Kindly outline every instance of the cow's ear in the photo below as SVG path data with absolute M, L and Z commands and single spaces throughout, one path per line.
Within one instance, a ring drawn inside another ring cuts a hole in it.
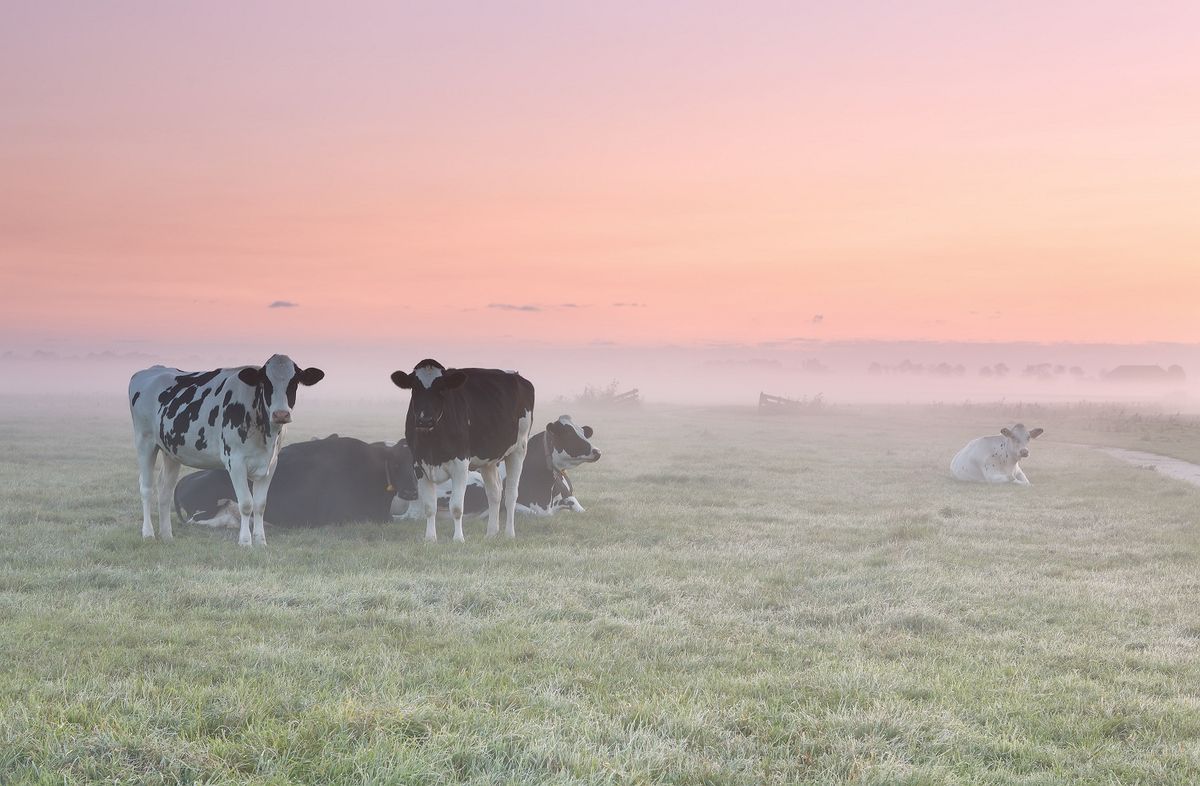
M 1002 428 L 1000 433 L 1005 437 L 1012 438 L 1013 436 L 1012 432 L 1006 427 Z
M 259 384 L 263 376 L 262 370 L 258 368 L 244 368 L 238 374 L 238 378 L 246 384 L 253 387 Z
M 464 384 L 466 380 L 466 374 L 460 371 L 453 371 L 440 376 L 436 381 L 440 387 L 446 390 L 456 389 Z
M 316 384 L 322 380 L 325 376 L 325 372 L 319 368 L 313 367 L 309 367 L 298 373 L 298 378 L 300 383 L 306 386 L 311 386 Z
M 1029 432 L 1030 439 L 1035 439 L 1044 433 L 1044 429 L 1040 428 L 1035 428 Z
M 413 376 L 402 371 L 396 371 L 391 374 L 391 379 L 394 385 L 402 389 L 413 389 Z
M 589 439 L 593 436 L 594 431 L 593 431 L 592 427 L 584 425 L 586 426 L 581 427 L 585 437 Z

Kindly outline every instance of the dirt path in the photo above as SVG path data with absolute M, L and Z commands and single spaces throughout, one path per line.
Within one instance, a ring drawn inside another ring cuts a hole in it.
M 1151 469 L 1172 478 L 1200 486 L 1200 465 L 1179 459 L 1162 455 L 1139 451 L 1112 447 L 1089 445 L 1089 447 L 1145 469 Z

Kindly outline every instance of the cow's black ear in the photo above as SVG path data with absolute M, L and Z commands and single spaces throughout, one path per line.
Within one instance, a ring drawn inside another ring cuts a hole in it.
M 257 386 L 260 382 L 263 376 L 262 370 L 258 368 L 245 368 L 238 373 L 238 377 L 241 381 L 250 386 Z
M 453 371 L 443 375 L 437 379 L 443 389 L 449 390 L 457 388 L 464 384 L 466 380 L 466 374 L 460 371 Z
M 1035 428 L 1029 432 L 1030 438 L 1035 439 L 1044 433 L 1044 429 L 1040 428 Z
M 581 427 L 585 437 L 589 439 L 593 436 L 594 430 L 589 426 L 585 426 Z
M 405 389 L 411 389 L 413 386 L 413 376 L 402 371 L 396 371 L 391 374 L 391 380 L 398 388 Z
M 313 367 L 309 367 L 298 373 L 298 378 L 300 383 L 306 386 L 311 386 L 316 384 L 322 380 L 325 376 L 325 372 L 319 368 Z
M 1011 438 L 1013 437 L 1012 432 L 1006 427 L 1001 429 L 1001 434 L 1006 437 Z

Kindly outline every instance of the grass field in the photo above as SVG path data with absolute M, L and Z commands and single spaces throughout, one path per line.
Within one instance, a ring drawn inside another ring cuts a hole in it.
M 1200 491 L 1066 442 L 1110 444 L 1200 459 L 1198 422 L 1106 408 L 997 407 L 835 408 L 823 414 L 767 419 L 750 410 L 649 407 L 633 412 L 572 412 L 593 427 L 605 459 L 572 475 L 587 513 L 518 521 L 516 542 L 484 542 L 480 520 L 468 524 L 466 543 L 423 544 L 421 522 L 271 533 L 267 549 L 241 550 L 228 534 L 177 526 L 175 544 L 143 543 L 130 428 L 121 402 L 5 400 L 0 409 L 0 783 L 968 783 L 1191 783 L 1200 780 Z M 947 461 L 966 440 L 1017 419 L 1048 430 L 1023 465 L 1034 487 L 981 487 L 952 481 Z M 290 440 L 329 433 L 379 438 L 398 436 L 403 412 L 371 404 L 307 406 L 302 399 Z M 548 404 L 538 414 L 540 423 L 572 408 Z

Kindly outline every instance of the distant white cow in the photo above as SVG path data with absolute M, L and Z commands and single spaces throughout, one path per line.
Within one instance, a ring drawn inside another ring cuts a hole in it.
M 1028 432 L 1023 424 L 1019 423 L 1010 428 L 1002 428 L 999 436 L 985 436 L 974 439 L 956 454 L 950 465 L 953 474 L 958 480 L 992 483 L 1014 483 L 1022 485 L 1031 485 L 1017 461 L 1029 456 L 1028 443 L 1042 434 L 1044 430 L 1038 427 Z

